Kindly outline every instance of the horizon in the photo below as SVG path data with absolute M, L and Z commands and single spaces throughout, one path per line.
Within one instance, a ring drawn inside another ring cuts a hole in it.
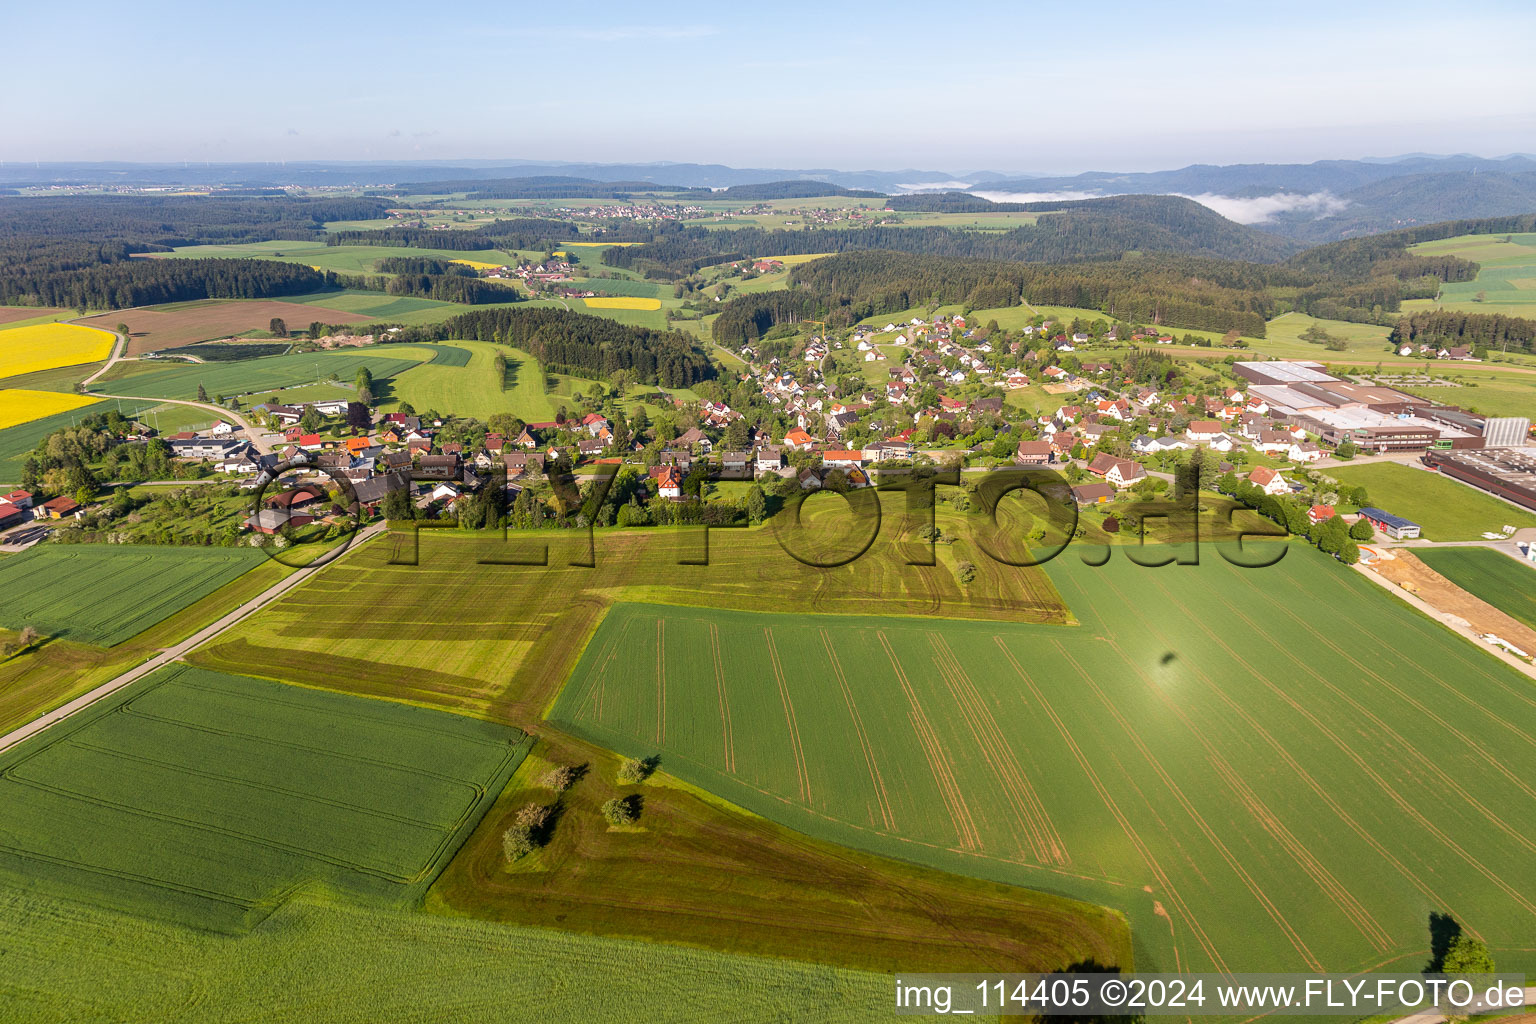
M 1075 12 L 1020 10 L 987 1 L 967 14 L 1002 50 L 968 50 L 964 35 L 936 50 L 914 45 L 912 27 L 933 20 L 926 8 L 900 4 L 873 23 L 866 15 L 793 3 L 770 23 L 702 4 L 669 13 L 667 21 L 627 22 L 615 4 L 574 25 L 538 11 L 521 14 L 517 25 L 409 32 L 401 27 L 415 10 L 397 2 L 369 6 L 348 28 L 348 52 L 339 58 L 330 39 L 293 31 L 312 9 L 282 0 L 261 19 L 179 3 L 152 23 L 95 0 L 81 8 L 28 8 L 12 19 L 17 38 L 61 37 L 83 15 L 97 30 L 71 43 L 77 58 L 64 76 L 55 51 L 41 46 L 12 55 L 11 83 L 48 82 L 47 102 L 20 103 L 0 150 L 5 163 L 515 160 L 530 152 L 558 152 L 568 162 L 686 162 L 748 167 L 1014 168 L 1014 173 L 1056 176 L 1100 168 L 1140 172 L 1199 163 L 1309 163 L 1345 152 L 1510 153 L 1536 128 L 1536 108 L 1525 85 L 1524 41 L 1536 33 L 1536 10 L 1498 2 L 1447 27 L 1428 4 L 1371 4 L 1343 15 L 1319 2 L 1291 6 L 1283 23 L 1198 2 L 1152 12 L 1115 1 L 1097 11 L 1116 38 L 1137 40 L 1135 52 L 1079 44 L 1081 25 Z M 1390 79 L 1390 54 L 1427 52 L 1452 73 L 1426 88 L 1405 88 Z M 611 117 L 612 99 L 635 94 L 656 117 Z M 669 99 L 682 105 L 688 116 L 662 121 Z M 1272 55 L 1280 57 L 1260 75 L 1245 70 Z M 153 71 L 123 71 L 124 53 Z M 331 13 L 342 18 L 365 10 L 347 2 Z M 819 25 L 820 36 L 806 40 L 803 25 Z

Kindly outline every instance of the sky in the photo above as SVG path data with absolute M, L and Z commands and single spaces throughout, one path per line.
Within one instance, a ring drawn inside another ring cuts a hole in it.
M 385 0 L 243 4 L 79 2 L 17 4 L 6 14 L 7 56 L 0 68 L 0 161 L 202 161 L 512 159 L 608 162 L 684 161 L 754 167 L 1073 173 L 1086 170 L 1152 170 L 1196 163 L 1293 162 L 1424 152 L 1493 155 L 1536 150 L 1536 90 L 1530 79 L 1529 44 L 1536 36 L 1536 4 L 1496 0 L 1467 7 L 1412 2 L 1165 3 L 803 3 L 635 3 L 439 5 Z

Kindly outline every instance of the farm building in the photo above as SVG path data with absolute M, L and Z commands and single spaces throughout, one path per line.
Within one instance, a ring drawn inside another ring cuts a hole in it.
M 1360 508 L 1360 515 L 1367 520 L 1377 529 L 1396 539 L 1412 539 L 1420 537 L 1420 525 L 1410 520 L 1373 507 Z
M 1106 503 L 1113 499 L 1115 491 L 1112 486 L 1102 483 L 1093 483 L 1074 486 L 1072 492 L 1075 501 L 1079 504 L 1101 504 Z

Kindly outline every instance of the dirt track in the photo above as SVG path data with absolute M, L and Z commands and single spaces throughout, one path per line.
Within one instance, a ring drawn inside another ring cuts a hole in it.
M 1536 653 L 1536 631 L 1461 588 L 1426 565 L 1410 551 L 1400 547 L 1391 549 L 1394 559 L 1381 559 L 1371 566 L 1379 575 L 1400 587 L 1403 582 L 1412 583 L 1419 598 L 1442 612 L 1461 617 L 1477 632 L 1495 634 L 1528 652 Z

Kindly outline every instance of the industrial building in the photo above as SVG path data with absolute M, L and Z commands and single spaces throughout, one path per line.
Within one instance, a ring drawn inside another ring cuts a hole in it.
M 1428 451 L 1423 458 L 1424 463 L 1440 472 L 1532 510 L 1536 510 L 1536 453 L 1526 447 L 1485 448 L 1477 451 Z
M 1530 425 L 1528 418 L 1488 418 L 1434 402 L 1388 387 L 1344 381 L 1327 374 L 1319 363 L 1279 360 L 1234 363 L 1233 372 L 1251 383 L 1249 394 L 1267 404 L 1269 416 L 1281 422 L 1298 425 L 1333 447 L 1350 440 L 1365 451 L 1377 453 L 1439 449 L 1460 450 L 1525 445 Z

